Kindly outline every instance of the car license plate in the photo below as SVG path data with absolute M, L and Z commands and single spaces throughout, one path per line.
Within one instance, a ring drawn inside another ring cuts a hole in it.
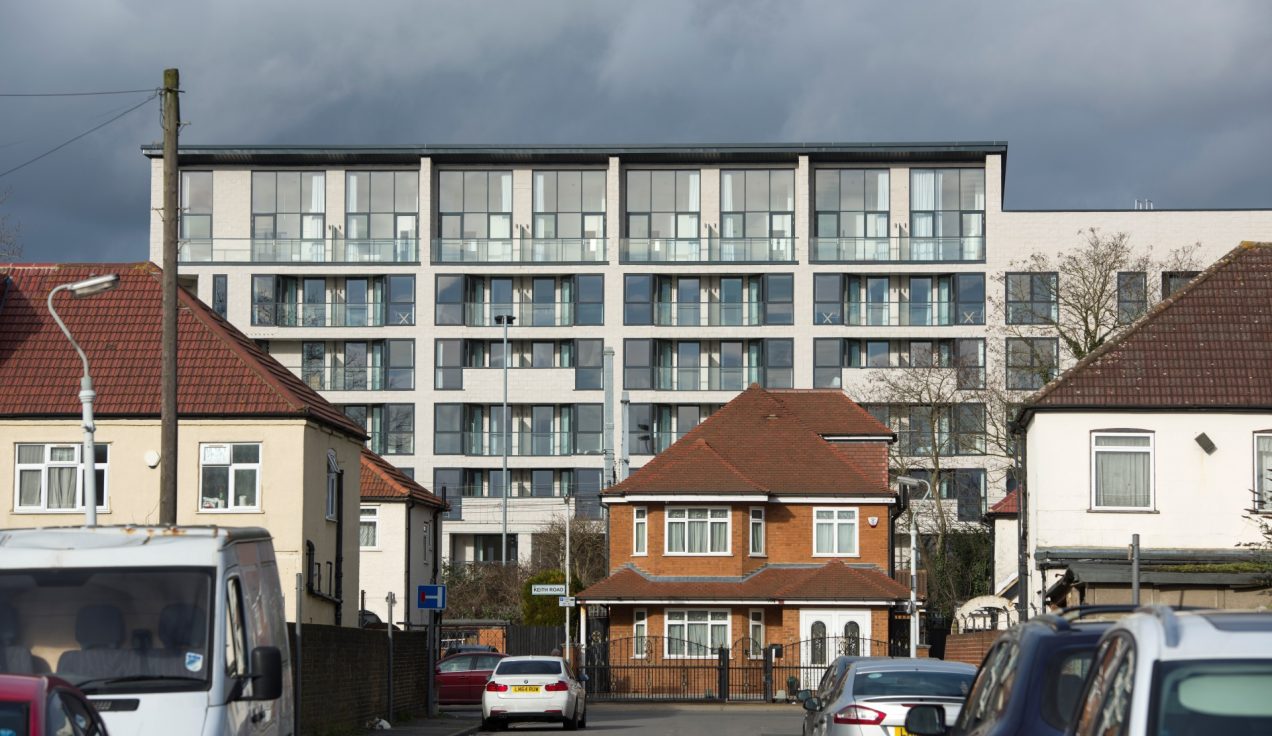
M 521 686 L 512 686 L 511 689 L 513 693 L 536 693 L 540 690 L 539 686 L 528 686 L 525 685 Z
M 909 732 L 902 726 L 898 726 L 893 728 L 893 736 L 911 736 Z

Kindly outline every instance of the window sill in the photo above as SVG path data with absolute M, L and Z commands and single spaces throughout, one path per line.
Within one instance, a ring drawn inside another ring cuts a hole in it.
M 666 551 L 662 554 L 667 557 L 732 557 L 732 552 L 726 552 L 692 553 L 684 552 L 672 552 Z
M 1088 508 L 1087 513 L 1114 514 L 1159 514 L 1160 512 L 1155 509 L 1116 508 L 1097 508 Z
M 44 515 L 48 514 L 59 515 L 83 515 L 87 513 L 85 509 L 46 509 L 24 508 L 18 508 L 11 512 L 17 515 Z M 99 507 L 97 511 L 97 515 L 110 514 L 110 509 Z
M 816 553 L 814 552 L 812 556 L 818 558 L 860 558 L 862 554 L 858 553 Z
M 233 508 L 229 509 L 217 508 L 199 508 L 196 513 L 201 514 L 263 514 L 264 512 L 258 507 L 250 508 Z
M 766 558 L 769 556 L 765 553 L 750 553 L 747 557 L 754 558 Z

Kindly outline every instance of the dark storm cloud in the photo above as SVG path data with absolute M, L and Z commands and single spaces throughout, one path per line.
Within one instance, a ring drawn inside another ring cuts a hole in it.
M 870 3 L 833 0 L 750 2 L 676 0 L 541 2 L 278 2 L 154 3 L 131 0 L 4 4 L 0 13 L 0 92 L 124 89 L 158 86 L 164 66 L 182 70 L 184 143 L 286 144 L 1009 140 L 1008 206 L 1018 208 L 1128 207 L 1138 197 L 1151 197 L 1159 207 L 1272 207 L 1272 94 L 1272 7 L 1263 2 Z M 0 182 L 13 192 L 6 209 L 22 224 L 27 260 L 139 259 L 147 256 L 150 172 L 138 148 L 160 137 L 157 102 Z M 140 101 L 145 96 L 34 101 L 0 97 L 0 170 L 8 169 Z

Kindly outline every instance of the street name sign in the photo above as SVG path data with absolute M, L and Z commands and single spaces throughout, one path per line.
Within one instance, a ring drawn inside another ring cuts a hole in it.
M 566 592 L 566 586 L 563 584 L 534 584 L 532 587 L 532 595 L 548 595 L 563 596 Z

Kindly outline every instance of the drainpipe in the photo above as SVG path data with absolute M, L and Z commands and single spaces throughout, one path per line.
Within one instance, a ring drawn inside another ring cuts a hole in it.
M 344 490 L 344 472 L 342 468 L 337 472 L 336 489 L 337 514 L 336 519 L 336 540 L 334 584 L 335 611 L 334 620 L 334 626 L 342 626 L 343 592 L 344 534 L 344 510 L 343 506 Z
M 630 461 L 628 444 L 628 434 L 630 423 L 630 399 L 628 391 L 623 391 L 621 400 L 622 410 L 622 425 L 619 430 L 620 465 L 619 469 L 620 481 L 627 478 L 630 473 Z
M 1019 470 L 1017 481 L 1018 509 L 1018 573 L 1017 596 L 1018 621 L 1023 622 L 1029 619 L 1029 587 L 1028 520 L 1028 495 L 1026 434 L 1023 427 L 1016 421 L 1009 423 L 1009 429 L 1016 437 L 1017 466 Z
M 412 606 L 408 603 L 411 599 L 411 554 L 412 542 L 411 521 L 412 511 L 415 505 L 413 500 L 408 497 L 406 508 L 406 520 L 405 524 L 406 538 L 404 561 L 403 600 L 406 630 L 412 630 L 411 614 Z
M 615 427 L 614 416 L 614 386 L 613 375 L 615 350 L 611 347 L 605 347 L 603 352 L 604 426 L 604 433 L 602 439 L 602 449 L 604 457 L 604 475 L 602 487 L 607 487 L 613 483 L 615 468 L 615 462 L 613 436 Z

